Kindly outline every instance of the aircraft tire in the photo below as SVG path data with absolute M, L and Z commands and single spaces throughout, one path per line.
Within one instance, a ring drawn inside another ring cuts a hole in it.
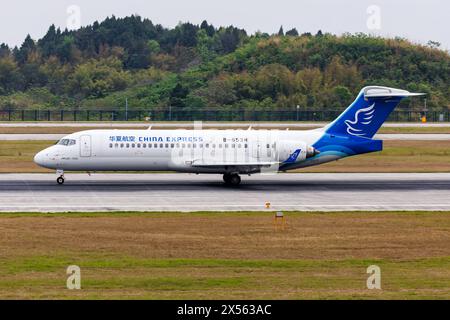
M 224 174 L 223 176 L 223 180 L 226 184 L 230 184 L 230 176 L 232 175 L 228 174 Z
M 231 176 L 230 174 L 229 180 L 229 184 L 233 186 L 237 186 L 241 183 L 241 179 L 239 175 L 237 174 L 232 174 Z

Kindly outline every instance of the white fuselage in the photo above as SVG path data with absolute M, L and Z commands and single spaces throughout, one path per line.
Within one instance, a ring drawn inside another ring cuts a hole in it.
M 423 95 L 389 87 L 369 86 L 362 89 L 352 104 L 338 117 L 324 128 L 304 131 L 254 130 L 202 130 L 198 127 L 193 130 L 92 130 L 79 132 L 66 136 L 55 145 L 40 152 L 35 156 L 34 161 L 40 166 L 57 170 L 60 175 L 57 184 L 64 184 L 64 170 L 75 171 L 172 171 L 196 173 L 221 173 L 226 184 L 236 186 L 241 182 L 240 174 L 250 174 L 264 172 L 277 172 L 317 165 L 350 156 L 383 150 L 383 141 L 372 138 L 403 98 Z
M 42 151 L 36 155 L 35 162 L 43 167 L 60 170 L 83 171 L 172 171 L 200 173 L 224 173 L 228 172 L 245 173 L 252 173 L 261 172 L 261 168 L 266 167 L 274 170 L 283 169 L 283 164 L 293 152 L 311 146 L 323 136 L 325 131 L 319 129 L 304 131 L 254 130 L 92 130 L 79 132 L 66 136 L 57 144 Z M 289 170 L 298 167 L 315 165 L 337 159 L 334 157 L 321 157 L 306 159 L 302 154 L 289 164 Z

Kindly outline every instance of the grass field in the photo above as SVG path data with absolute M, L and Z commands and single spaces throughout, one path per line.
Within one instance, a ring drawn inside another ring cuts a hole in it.
M 298 170 L 298 172 L 450 172 L 450 141 L 384 141 L 385 150 L 381 152 L 357 156 L 326 164 L 319 166 Z M 53 144 L 53 141 L 0 141 L 0 173 L 25 173 L 54 172 L 39 167 L 32 161 L 35 154 L 39 151 Z
M 110 129 L 115 127 L 107 126 L 102 127 L 62 127 L 0 127 L 0 134 L 70 134 L 79 131 L 97 129 Z M 448 127 L 382 127 L 379 132 L 385 134 L 407 134 L 411 133 L 422 134 L 441 134 L 450 133 L 450 126 Z M 140 129 L 147 130 L 150 124 L 135 124 L 134 126 L 126 127 L 120 127 L 120 129 Z M 293 130 L 302 130 L 301 128 L 290 127 Z M 156 124 L 152 126 L 155 129 L 161 128 Z M 304 128 L 304 130 L 311 129 L 314 127 L 309 128 Z M 233 129 L 233 127 L 229 127 L 229 129 Z M 317 126 L 318 129 L 321 126 Z
M 99 213 L 41 214 L 0 214 L 0 298 L 77 299 L 135 299 L 139 298 L 160 299 L 332 299 L 420 299 L 450 299 L 450 212 L 402 212 L 301 213 L 286 213 L 286 230 L 274 229 L 272 214 L 268 212 L 257 213 Z M 66 267 L 74 264 L 81 268 L 81 291 L 66 290 Z M 381 290 L 366 289 L 367 266 L 377 264 L 381 269 Z

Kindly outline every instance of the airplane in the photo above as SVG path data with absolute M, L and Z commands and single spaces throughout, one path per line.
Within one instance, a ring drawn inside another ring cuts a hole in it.
M 58 175 L 57 183 L 61 185 L 65 182 L 64 171 L 170 171 L 201 174 L 221 174 L 226 185 L 236 186 L 241 183 L 241 175 L 249 175 L 261 173 L 274 173 L 318 165 L 351 156 L 383 150 L 383 142 L 373 138 L 376 133 L 400 101 L 405 98 L 425 95 L 421 93 L 413 93 L 403 90 L 379 86 L 369 86 L 362 89 L 353 103 L 335 120 L 323 128 L 297 131 L 281 130 L 236 130 L 171 130 L 91 130 L 78 132 L 65 136 L 54 145 L 36 154 L 33 162 L 44 168 L 55 169 Z

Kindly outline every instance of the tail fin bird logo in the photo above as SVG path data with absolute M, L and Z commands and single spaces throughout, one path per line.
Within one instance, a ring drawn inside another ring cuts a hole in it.
M 347 126 L 347 131 L 350 135 L 359 136 L 363 136 L 367 134 L 363 131 L 363 126 L 369 125 L 372 121 L 374 116 L 375 108 L 375 103 L 370 106 L 366 108 L 363 108 L 359 110 L 355 113 L 355 117 L 353 121 L 349 120 L 345 120 L 345 122 Z

